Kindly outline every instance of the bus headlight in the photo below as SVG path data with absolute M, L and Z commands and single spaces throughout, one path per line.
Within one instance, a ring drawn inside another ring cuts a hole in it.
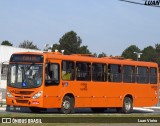
M 6 93 L 9 98 L 12 98 L 13 96 L 8 90 L 7 93 Z
M 42 95 L 42 91 L 41 91 L 37 93 L 32 96 L 33 99 L 37 99 L 38 98 Z

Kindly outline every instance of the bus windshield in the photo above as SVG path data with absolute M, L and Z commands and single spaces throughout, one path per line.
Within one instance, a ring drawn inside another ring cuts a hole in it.
M 10 64 L 9 68 L 8 85 L 9 86 L 17 88 L 34 88 L 38 87 L 42 85 L 42 68 L 43 68 L 41 64 Z

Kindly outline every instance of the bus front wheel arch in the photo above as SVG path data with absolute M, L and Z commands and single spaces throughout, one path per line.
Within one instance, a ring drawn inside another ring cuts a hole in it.
M 63 96 L 65 97 L 63 98 L 60 110 L 61 113 L 65 114 L 69 114 L 74 113 L 74 97 L 73 97 L 69 95 L 65 95 L 67 96 Z

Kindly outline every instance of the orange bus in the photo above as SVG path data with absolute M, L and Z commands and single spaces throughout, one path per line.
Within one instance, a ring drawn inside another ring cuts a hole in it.
M 120 111 L 124 113 L 129 113 L 133 111 L 133 107 L 142 107 L 153 106 L 158 103 L 158 67 L 157 63 L 137 61 L 133 61 L 125 59 L 119 59 L 106 57 L 100 58 L 92 57 L 89 55 L 82 55 L 78 54 L 68 55 L 64 55 L 58 52 L 45 52 L 41 53 L 29 52 L 25 53 L 15 53 L 11 56 L 9 65 L 8 76 L 7 89 L 6 102 L 8 106 L 24 106 L 29 107 L 32 112 L 39 112 L 44 109 L 51 108 L 56 108 L 62 113 L 68 114 L 74 112 L 75 108 L 91 108 L 95 112 L 102 112 L 108 108 L 115 108 Z

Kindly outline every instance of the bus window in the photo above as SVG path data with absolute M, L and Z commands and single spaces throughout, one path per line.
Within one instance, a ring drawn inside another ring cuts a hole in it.
M 137 83 L 145 84 L 149 83 L 149 72 L 147 67 L 137 67 Z
M 92 80 L 95 81 L 103 81 L 101 82 L 106 81 L 106 65 L 104 64 L 97 63 L 93 63 L 92 66 Z
M 1 73 L 1 80 L 7 80 L 8 67 L 8 64 L 2 64 Z
M 123 82 L 130 83 L 135 83 L 135 67 L 133 66 L 125 66 L 124 64 L 123 69 Z
M 156 84 L 157 82 L 157 69 L 155 68 L 150 68 L 150 83 L 152 84 Z
M 46 72 L 45 79 L 45 83 L 47 86 L 50 85 L 58 85 L 59 83 L 59 64 L 56 64 L 52 63 L 54 64 L 48 63 L 50 64 L 46 64 L 46 70 L 45 74 Z
M 38 87 L 42 85 L 42 65 L 36 64 L 11 64 L 9 65 L 8 84 L 7 82 L 8 86 L 9 86 L 17 88 L 31 88 L 35 87 L 34 88 Z
M 90 68 L 91 64 L 90 63 L 82 62 L 77 62 L 76 65 L 76 79 L 80 81 L 87 81 L 91 80 L 91 73 L 90 70 L 91 72 Z
M 74 80 L 75 76 L 74 66 L 74 62 L 72 61 L 62 61 L 62 79 L 65 80 Z
M 9 84 L 9 82 L 12 84 L 13 86 L 16 82 L 16 74 L 17 76 L 16 71 L 16 65 L 10 65 L 10 70 L 9 79 L 10 81 L 7 83 Z
M 121 72 L 121 66 L 120 65 L 110 64 L 108 66 L 108 81 L 111 82 L 121 82 L 122 81 Z

